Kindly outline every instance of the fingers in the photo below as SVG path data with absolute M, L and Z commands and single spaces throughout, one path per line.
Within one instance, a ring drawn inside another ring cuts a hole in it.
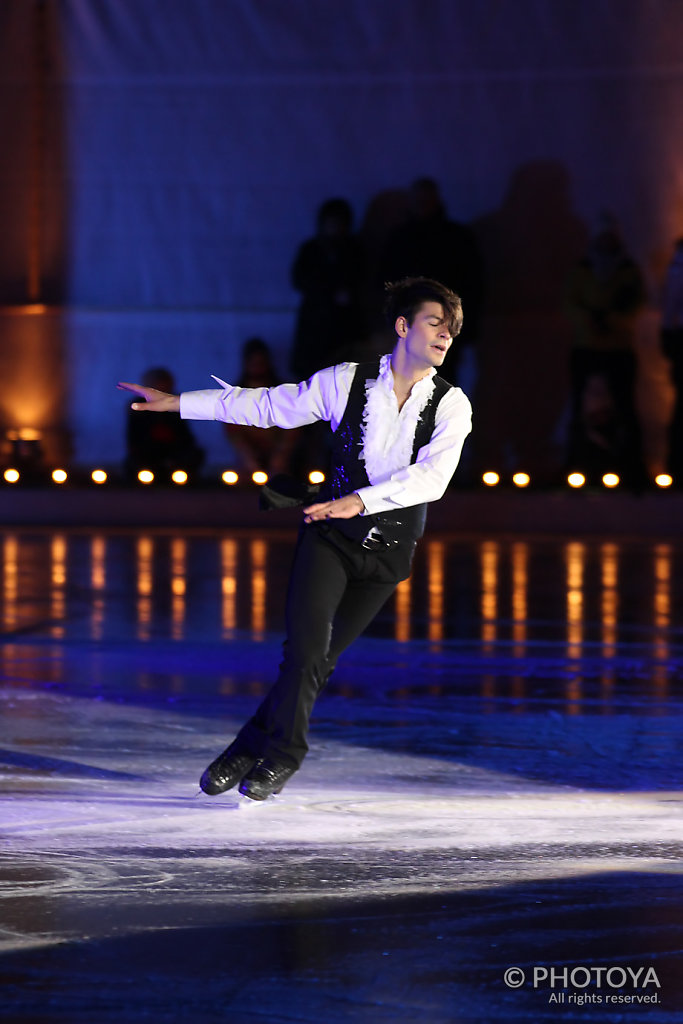
M 136 411 L 173 412 L 179 411 L 179 400 L 178 396 L 167 394 L 156 389 L 128 382 L 119 382 L 116 387 L 121 390 L 133 392 L 145 401 L 132 403 L 131 408 Z
M 313 504 L 303 509 L 305 522 L 317 521 L 323 519 L 338 518 L 349 519 L 359 514 L 360 499 L 355 493 L 327 502 Z
M 118 382 L 117 389 L 131 392 L 145 399 L 145 403 L 133 403 L 130 407 L 134 410 L 138 410 L 145 409 L 147 403 L 151 402 L 158 393 L 154 393 L 153 390 L 144 386 L 127 382 Z
M 332 517 L 332 510 L 333 502 L 326 503 L 317 503 L 304 509 L 304 521 L 308 523 Z
M 306 514 L 314 514 L 319 512 L 330 508 L 333 502 L 326 502 L 324 503 L 316 503 L 304 508 L 303 511 Z

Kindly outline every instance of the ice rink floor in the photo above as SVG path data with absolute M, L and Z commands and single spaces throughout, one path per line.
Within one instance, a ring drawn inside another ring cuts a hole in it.
M 4 530 L 0 537 L 2 643 L 0 1020 L 5 1024 L 114 1024 L 228 1021 L 232 1024 L 368 1024 L 578 1021 L 676 1023 L 683 1018 L 683 821 L 681 795 L 683 636 L 683 542 L 428 536 L 419 551 L 414 573 L 340 665 L 314 712 L 310 756 L 280 796 L 258 805 L 232 793 L 210 799 L 198 791 L 197 778 L 265 693 L 277 670 L 292 533 Z

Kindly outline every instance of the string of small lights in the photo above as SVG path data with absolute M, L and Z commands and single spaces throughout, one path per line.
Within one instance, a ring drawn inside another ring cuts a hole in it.
M 49 472 L 38 475 L 34 472 L 22 473 L 18 468 L 10 466 L 3 471 L 4 482 L 11 485 L 23 483 L 34 486 L 38 483 L 46 484 L 63 485 L 78 478 L 78 483 L 88 479 L 99 486 L 116 481 L 121 483 L 121 479 L 101 468 L 94 468 L 89 475 L 83 473 L 71 474 L 63 468 L 58 467 Z M 137 483 L 146 486 L 156 483 L 171 483 L 178 486 L 182 486 L 191 482 L 191 478 L 187 471 L 180 469 L 164 474 L 156 473 L 149 469 L 144 468 L 139 470 L 136 477 Z M 242 478 L 235 470 L 227 469 L 217 474 L 216 481 L 229 486 L 250 482 L 258 486 L 262 486 L 269 482 L 268 474 L 262 471 L 256 471 Z M 313 470 L 308 475 L 309 483 L 314 485 L 324 483 L 325 475 L 321 470 Z M 202 483 L 211 482 L 203 478 Z
M 566 485 L 573 490 L 578 490 L 589 485 L 586 476 L 581 471 L 573 471 L 566 475 Z M 613 490 L 619 487 L 622 481 L 618 474 L 608 471 L 601 476 L 600 481 L 603 487 L 609 490 Z M 489 488 L 494 488 L 502 484 L 502 477 L 498 472 L 491 470 L 483 473 L 481 479 L 483 484 Z M 664 490 L 672 487 L 674 483 L 673 477 L 669 474 L 659 472 L 654 478 L 653 483 L 658 488 Z M 515 472 L 510 479 L 513 485 L 518 488 L 527 488 L 531 483 L 531 478 L 527 472 Z
M 16 466 L 8 466 L 2 473 L 3 482 L 10 485 L 25 484 L 33 486 L 37 484 L 51 484 L 59 486 L 72 482 L 82 483 L 88 480 L 99 487 L 108 483 L 122 483 L 120 477 L 100 467 L 94 469 L 88 474 L 81 470 L 70 472 L 60 466 L 38 475 L 34 472 L 23 472 Z M 186 470 L 179 468 L 169 473 L 160 474 L 146 468 L 138 470 L 136 478 L 138 484 L 145 486 L 155 483 L 165 483 L 182 486 L 196 482 Z M 529 473 L 518 470 L 506 479 L 496 471 L 490 470 L 482 473 L 481 482 L 487 488 L 492 489 L 510 483 L 516 488 L 525 489 L 532 486 L 532 479 Z M 263 471 L 256 471 L 249 475 L 241 475 L 232 468 L 217 472 L 214 482 L 230 486 L 251 483 L 261 487 L 269 482 L 268 474 Z M 590 485 L 585 474 L 577 470 L 567 474 L 564 482 L 570 490 L 579 490 Z M 599 482 L 606 490 L 616 490 L 623 482 L 617 473 L 609 472 L 603 474 Z M 673 487 L 674 479 L 670 474 L 658 473 L 652 481 L 656 489 L 665 490 Z M 313 485 L 324 483 L 325 475 L 321 470 L 312 470 L 308 475 L 308 482 Z M 203 477 L 201 483 L 211 483 L 211 478 Z M 592 486 L 596 486 L 597 481 L 593 481 Z

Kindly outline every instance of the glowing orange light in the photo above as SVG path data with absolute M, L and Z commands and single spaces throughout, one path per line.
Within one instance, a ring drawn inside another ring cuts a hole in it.
M 443 639 L 445 556 L 444 543 L 437 541 L 429 541 L 427 553 L 428 561 L 428 635 L 430 640 L 438 641 Z
M 488 471 L 483 474 L 482 479 L 484 484 L 488 486 L 496 486 L 500 482 L 500 478 L 499 474 L 493 471 Z
M 614 488 L 618 486 L 620 482 L 620 479 L 618 475 L 613 473 L 605 473 L 602 478 L 603 485 L 608 488 Z
M 107 480 L 107 474 L 104 470 L 98 469 L 94 469 L 91 475 L 91 479 L 98 484 L 104 484 Z
M 188 479 L 188 474 L 183 470 L 177 470 L 172 473 L 171 478 L 174 483 L 181 485 L 186 483 Z
M 258 485 L 263 485 L 267 483 L 268 479 L 268 474 L 262 471 L 255 471 L 252 475 L 252 481 Z
M 48 312 L 48 306 L 40 303 L 29 303 L 19 307 L 15 307 L 14 311 L 14 315 L 21 316 L 41 316 Z
M 16 483 L 20 478 L 20 474 L 15 468 L 9 468 L 4 471 L 4 478 L 6 482 L 11 483 Z
M 224 483 L 228 485 L 232 485 L 237 483 L 239 478 L 237 473 L 233 471 L 229 470 L 223 473 L 221 478 Z
M 574 472 L 569 474 L 567 478 L 567 482 L 571 488 L 579 488 L 584 486 L 586 482 L 586 479 L 583 473 L 578 472 Z
M 65 470 L 58 468 L 52 471 L 52 479 L 54 483 L 60 484 L 65 483 L 67 479 L 67 474 Z
M 21 428 L 7 431 L 7 439 L 11 441 L 37 441 L 42 437 L 38 430 L 31 428 Z
M 143 470 L 145 469 L 139 471 L 138 476 L 138 481 L 144 484 L 151 484 L 154 480 L 154 474 L 149 470 Z
M 310 483 L 314 485 L 323 483 L 325 479 L 325 475 L 322 471 L 316 470 L 312 470 L 309 474 L 308 478 Z
M 515 486 L 524 488 L 528 486 L 530 482 L 530 476 L 526 473 L 522 472 L 518 472 L 513 475 L 513 482 Z
M 673 482 L 673 478 L 668 474 L 658 474 L 655 478 L 655 482 L 658 487 L 663 488 L 667 488 L 672 486 Z

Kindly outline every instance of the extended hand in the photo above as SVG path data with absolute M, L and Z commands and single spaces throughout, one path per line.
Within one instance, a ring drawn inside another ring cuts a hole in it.
M 117 386 L 118 389 L 132 392 L 142 397 L 146 401 L 132 403 L 131 408 L 136 411 L 140 410 L 160 412 L 179 412 L 180 408 L 179 396 L 168 394 L 156 389 L 137 384 L 123 382 L 119 382 Z
M 309 523 L 313 521 L 334 518 L 351 518 L 365 511 L 364 503 L 358 494 L 354 492 L 339 499 L 327 502 L 314 504 L 303 509 L 305 522 Z

